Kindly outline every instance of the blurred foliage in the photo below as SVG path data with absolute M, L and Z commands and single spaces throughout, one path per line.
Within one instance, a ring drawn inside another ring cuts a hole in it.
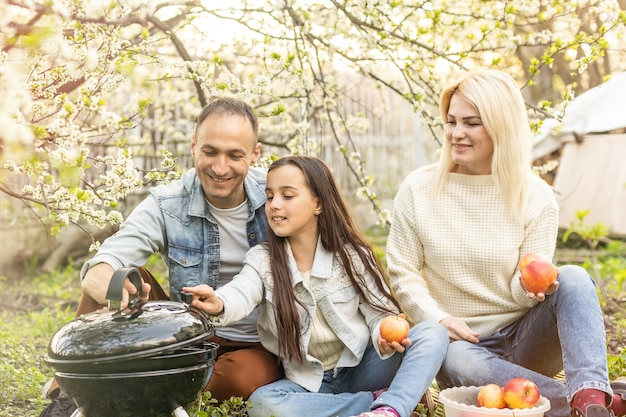
M 618 377 L 626 375 L 626 347 L 624 347 L 619 355 L 608 355 L 608 359 L 609 375 L 610 380 L 614 380 Z M 624 332 L 626 327 L 626 322 L 620 329 L 620 331 Z
M 626 289 L 626 260 L 623 256 L 626 251 L 626 243 L 619 240 L 609 239 L 609 227 L 599 222 L 592 224 L 585 222 L 585 218 L 590 214 L 589 210 L 583 210 L 576 213 L 577 220 L 570 225 L 563 235 L 562 240 L 566 242 L 574 235 L 579 237 L 586 247 L 586 256 L 582 265 L 592 276 L 596 280 L 602 306 L 610 314 L 616 314 L 620 317 L 626 318 L 626 306 L 624 293 Z
M 585 254 L 585 258 L 581 265 L 585 268 L 596 281 L 601 305 L 604 313 L 610 321 L 612 328 L 607 335 L 607 343 L 610 347 L 614 342 L 623 347 L 613 355 L 609 353 L 608 358 L 609 374 L 612 379 L 626 374 L 626 348 L 621 341 L 625 340 L 626 332 L 626 256 L 626 242 L 609 238 L 609 228 L 601 223 L 588 224 L 585 220 L 589 213 L 589 209 L 576 212 L 576 221 L 571 223 L 569 228 L 563 233 L 562 242 L 567 243 L 574 239 Z
M 50 338 L 54 332 L 73 317 L 76 305 L 68 300 L 77 301 L 80 293 L 76 272 L 69 268 L 54 274 L 40 276 L 34 279 L 10 283 L 5 277 L 0 277 L 0 293 L 4 294 L 0 308 L 0 388 L 0 417 L 29 416 L 37 415 L 46 403 L 41 394 L 41 388 L 52 375 L 52 370 L 44 363 L 44 356 Z

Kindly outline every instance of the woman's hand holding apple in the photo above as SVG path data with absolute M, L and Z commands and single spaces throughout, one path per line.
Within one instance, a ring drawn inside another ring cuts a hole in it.
M 528 253 L 521 258 L 518 264 L 518 268 L 521 274 L 520 279 L 522 286 L 527 292 L 530 297 L 534 297 L 541 301 L 545 301 L 545 296 L 553 293 L 558 287 L 558 282 L 557 280 L 559 272 L 558 268 L 542 255 L 533 253 Z

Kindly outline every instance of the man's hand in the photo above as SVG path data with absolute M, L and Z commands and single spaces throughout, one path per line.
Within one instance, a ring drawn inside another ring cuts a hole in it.
M 105 306 L 107 305 L 106 295 L 114 270 L 111 266 L 105 263 L 100 263 L 91 267 L 86 273 L 81 284 L 83 293 L 91 298 L 100 305 Z M 127 279 L 124 284 L 123 295 L 123 299 L 121 304 L 122 308 L 127 307 L 130 296 L 137 294 L 137 288 Z M 141 302 L 148 300 L 151 287 L 149 283 L 143 283 L 142 288 L 138 295 Z
M 138 290 L 130 280 L 126 278 L 124 285 L 122 308 L 126 306 L 130 295 L 134 295 L 136 294 L 141 302 L 146 302 L 149 298 L 149 294 L 151 289 L 151 285 L 147 283 L 142 281 L 142 287 L 138 294 L 137 294 Z
M 479 339 L 478 338 L 479 334 L 472 331 L 472 330 L 464 321 L 454 317 L 446 317 L 440 321 L 440 324 L 444 326 L 447 330 L 451 341 L 461 340 L 465 340 L 472 343 L 478 343 Z

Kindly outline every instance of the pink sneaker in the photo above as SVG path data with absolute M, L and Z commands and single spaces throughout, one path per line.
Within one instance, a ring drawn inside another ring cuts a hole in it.
M 397 411 L 390 407 L 386 406 L 382 406 L 375 409 L 371 411 L 362 413 L 355 417 L 399 417 Z

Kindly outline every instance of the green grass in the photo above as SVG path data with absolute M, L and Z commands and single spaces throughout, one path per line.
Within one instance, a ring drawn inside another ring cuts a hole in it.
M 13 281 L 0 277 L 0 353 L 0 417 L 37 416 L 48 402 L 41 397 L 41 388 L 52 376 L 53 370 L 45 364 L 44 359 L 48 343 L 54 332 L 73 318 L 80 292 L 78 272 L 70 267 L 55 273 Z M 618 340 L 619 348 L 608 355 L 610 377 L 614 378 L 620 375 L 626 375 L 626 348 L 623 343 L 626 330 L 626 311 L 611 312 L 614 323 L 608 340 Z M 208 394 L 203 394 L 196 403 L 188 408 L 191 417 L 228 416 L 245 416 L 245 403 L 236 398 L 224 405 L 217 407 Z M 608 292 L 618 301 L 626 299 L 626 291 L 622 288 L 626 271 L 620 254 L 600 259 L 598 267 L 609 281 Z M 161 282 L 165 273 L 159 260 L 151 260 L 150 269 Z M 612 285 L 615 280 L 621 285 L 616 286 Z M 375 245 L 379 248 L 380 242 L 376 241 Z
M 49 341 L 56 331 L 73 318 L 80 294 L 78 271 L 68 268 L 63 271 L 39 276 L 31 280 L 10 281 L 5 277 L 0 277 L 0 291 L 4 300 L 0 307 L 0 349 L 2 353 L 0 361 L 0 417 L 37 416 L 50 401 L 42 397 L 42 387 L 53 376 L 53 369 L 46 364 L 44 360 Z M 233 398 L 218 406 L 208 393 L 203 393 L 193 405 L 189 406 L 187 410 L 191 417 L 245 417 L 247 403 L 240 398 Z M 151 260 L 149 264 L 158 280 L 162 280 L 162 267 L 159 260 Z
M 9 282 L 6 278 L 0 277 L 0 292 L 3 296 L 3 304 L 7 306 L 0 311 L 0 349 L 2 353 L 0 361 L 0 417 L 29 416 L 36 416 L 48 402 L 41 397 L 41 388 L 52 375 L 52 370 L 44 363 L 44 356 L 47 350 L 48 341 L 55 332 L 73 317 L 75 306 L 67 300 L 77 301 L 80 293 L 78 280 L 73 277 L 75 271 L 67 270 L 56 274 L 42 276 L 30 281 Z

